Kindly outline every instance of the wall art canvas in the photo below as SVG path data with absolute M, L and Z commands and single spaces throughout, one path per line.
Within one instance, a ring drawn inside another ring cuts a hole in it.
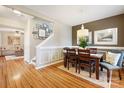
M 19 45 L 20 43 L 20 37 L 12 36 L 8 36 L 8 45 Z
M 89 32 L 89 36 L 88 37 L 84 37 L 88 40 L 88 44 L 92 44 L 92 32 Z M 78 33 L 77 31 L 77 45 L 79 45 L 79 40 L 81 37 L 81 33 L 80 32 Z
M 117 45 L 117 41 L 118 37 L 117 38 L 118 33 L 117 32 L 117 28 L 109 28 L 111 29 L 106 29 L 102 30 L 94 31 L 94 44 L 101 45 Z
M 92 44 L 92 32 L 89 32 L 88 43 L 88 44 Z

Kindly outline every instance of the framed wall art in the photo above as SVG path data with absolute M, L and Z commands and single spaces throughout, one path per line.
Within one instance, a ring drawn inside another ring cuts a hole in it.
M 111 28 L 102 30 L 94 31 L 94 44 L 99 45 L 117 45 L 118 39 L 118 33 L 117 28 Z
M 89 32 L 88 43 L 88 44 L 92 44 L 92 32 Z

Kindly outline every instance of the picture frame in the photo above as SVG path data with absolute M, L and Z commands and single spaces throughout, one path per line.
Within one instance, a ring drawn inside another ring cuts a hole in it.
M 39 29 L 38 33 L 39 37 L 45 37 L 46 35 L 46 33 L 45 35 L 46 31 L 42 29 Z
M 88 44 L 92 44 L 92 32 L 90 30 L 88 40 Z
M 97 45 L 117 45 L 118 39 L 118 31 L 117 30 L 119 29 L 115 28 L 108 28 L 110 29 L 106 29 L 94 31 L 94 44 Z
M 7 37 L 8 41 L 7 39 L 8 45 L 20 45 L 21 41 L 21 38 L 17 36 L 9 36 Z
M 92 30 L 91 32 L 90 30 L 89 35 L 90 36 L 86 37 L 88 41 L 88 44 L 92 44 Z M 77 32 L 77 45 L 79 45 L 79 43 L 80 33 L 78 34 Z

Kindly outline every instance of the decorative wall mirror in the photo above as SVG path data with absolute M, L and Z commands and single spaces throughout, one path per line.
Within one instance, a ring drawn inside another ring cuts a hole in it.
M 46 23 L 36 23 L 33 28 L 33 33 L 32 31 L 33 37 L 34 39 L 38 39 L 43 40 L 47 38 L 48 36 L 49 38 L 49 35 L 53 32 L 50 26 Z

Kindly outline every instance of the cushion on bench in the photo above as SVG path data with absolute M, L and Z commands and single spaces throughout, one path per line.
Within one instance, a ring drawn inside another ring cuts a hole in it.
M 115 66 L 111 64 L 110 64 L 107 62 L 101 62 L 100 65 L 110 70 L 119 69 L 121 68 L 119 66 Z
M 110 70 L 117 69 L 121 68 L 124 60 L 124 51 L 120 51 L 114 50 L 110 52 L 117 53 L 121 53 L 121 55 L 118 61 L 117 66 L 115 66 L 111 64 L 108 64 L 110 63 L 103 61 L 104 62 L 100 62 L 100 65 Z

